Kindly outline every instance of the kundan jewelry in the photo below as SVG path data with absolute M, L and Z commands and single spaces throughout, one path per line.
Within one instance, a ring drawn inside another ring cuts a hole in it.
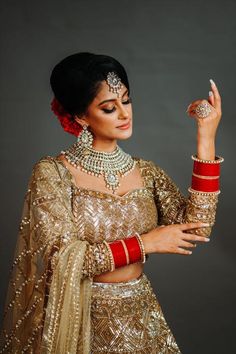
M 107 75 L 106 81 L 109 87 L 109 91 L 115 93 L 117 93 L 118 97 L 119 97 L 120 92 L 123 86 L 121 82 L 121 80 L 118 75 L 114 72 L 109 72 Z
M 87 126 L 85 125 L 83 125 L 83 129 L 79 136 L 78 135 L 77 141 L 81 141 L 81 146 L 85 148 L 88 147 L 92 148 L 93 138 L 93 136 L 91 132 L 89 131 Z
M 206 118 L 211 112 L 212 111 L 210 106 L 208 102 L 204 102 L 199 104 L 198 104 L 195 111 L 199 118 Z
M 66 150 L 61 152 L 65 157 L 69 163 L 87 173 L 98 177 L 103 176 L 107 188 L 112 190 L 114 194 L 120 185 L 119 181 L 119 177 L 123 177 L 133 170 L 136 164 L 136 163 L 132 156 L 126 153 L 118 146 L 116 148 L 113 152 L 104 152 L 98 151 L 92 148 L 92 139 L 89 132 L 88 132 L 87 128 L 83 127 L 83 131 L 78 138 L 77 142 L 70 147 Z

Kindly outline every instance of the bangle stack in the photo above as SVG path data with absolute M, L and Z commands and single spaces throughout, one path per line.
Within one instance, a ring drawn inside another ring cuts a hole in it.
M 146 259 L 145 251 L 143 243 L 141 236 L 136 232 L 135 235 L 131 237 L 124 239 L 119 240 L 109 243 L 103 241 L 107 248 L 108 249 L 111 267 L 111 272 L 117 268 L 141 261 L 143 263 L 145 263 Z
M 220 189 L 219 179 L 220 175 L 220 165 L 224 160 L 221 156 L 216 156 L 215 160 L 205 160 L 199 159 L 195 156 L 192 155 L 192 158 L 194 161 L 192 177 L 191 190 L 194 191 L 210 193 L 219 193 Z
M 143 242 L 141 236 L 137 233 L 135 233 L 136 236 L 138 240 L 141 252 L 142 263 L 145 263 L 146 261 L 146 256 Z

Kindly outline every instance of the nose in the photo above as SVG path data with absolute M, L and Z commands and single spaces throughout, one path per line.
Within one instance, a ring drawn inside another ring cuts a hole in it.
M 120 106 L 119 114 L 118 118 L 121 119 L 126 119 L 130 116 L 129 115 L 128 111 L 124 108 L 122 104 Z

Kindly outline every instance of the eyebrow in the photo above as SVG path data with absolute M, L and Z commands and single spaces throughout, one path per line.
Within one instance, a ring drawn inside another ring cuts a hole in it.
M 114 101 L 117 99 L 115 98 L 111 99 L 105 100 L 99 103 L 98 106 L 99 106 L 106 102 Z M 128 94 L 128 89 L 123 93 L 122 98 L 127 92 Z

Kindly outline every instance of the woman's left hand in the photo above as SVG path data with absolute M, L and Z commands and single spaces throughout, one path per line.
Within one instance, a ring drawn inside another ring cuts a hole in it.
M 222 115 L 221 104 L 221 98 L 217 87 L 213 80 L 210 80 L 211 82 L 212 94 L 209 94 L 208 100 L 204 99 L 196 100 L 191 103 L 187 108 L 187 112 L 189 116 L 196 119 L 198 127 L 197 135 L 199 140 L 210 141 L 214 141 L 217 129 Z M 210 106 L 211 110 L 210 114 L 204 118 L 200 118 L 196 113 L 197 104 L 208 102 Z

